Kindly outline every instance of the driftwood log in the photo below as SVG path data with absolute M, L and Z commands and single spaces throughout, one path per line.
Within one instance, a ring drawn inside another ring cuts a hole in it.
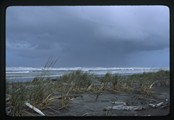
M 25 105 L 33 110 L 42 116 L 44 116 L 46 115 L 42 112 L 40 112 L 42 111 L 30 104 L 31 103 L 26 102 Z
M 164 103 L 165 102 L 161 102 L 157 104 L 149 104 L 150 107 L 155 108 L 162 106 Z
M 137 111 L 145 109 L 141 106 L 131 106 L 121 105 L 117 105 L 115 106 L 109 106 L 104 108 L 104 111 L 112 110 L 116 110 L 125 111 L 123 110 L 130 111 Z
M 112 102 L 112 104 L 117 105 L 122 105 L 126 106 L 128 104 L 125 102 Z

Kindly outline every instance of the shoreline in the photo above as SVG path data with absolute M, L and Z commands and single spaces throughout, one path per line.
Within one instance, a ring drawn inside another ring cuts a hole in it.
M 15 68 L 13 68 L 11 71 L 10 69 L 6 71 L 6 80 L 11 82 L 20 81 L 31 81 L 36 77 L 37 77 L 43 73 L 45 71 L 47 74 L 43 77 L 47 78 L 56 79 L 54 78 L 59 77 L 65 74 L 68 74 L 78 70 L 85 72 L 89 74 L 93 74 L 98 77 L 102 77 L 107 73 L 111 73 L 113 75 L 130 76 L 128 75 L 139 74 L 155 72 L 160 71 L 158 70 L 170 71 L 169 69 L 163 68 L 164 69 L 160 68 L 157 69 L 153 68 L 155 70 L 151 70 L 150 68 L 147 69 L 151 71 L 143 70 L 148 68 L 133 68 L 135 67 L 129 68 L 124 68 L 125 70 L 128 69 L 130 70 L 126 71 L 122 71 L 123 68 L 95 68 L 98 71 L 92 70 L 91 71 L 88 67 L 89 70 L 84 70 L 88 68 L 79 69 L 79 67 L 76 68 L 78 68 L 77 70 L 74 68 L 71 70 L 61 70 L 61 68 L 49 68 L 45 70 L 40 69 L 35 71 L 33 67 L 33 69 L 29 68 L 25 68 L 19 67 L 21 69 L 19 70 Z M 139 69 L 139 71 L 134 71 L 134 69 Z M 12 72 L 8 73 L 9 70 Z M 69 69 L 71 68 L 66 68 Z M 54 70 L 57 69 L 59 70 Z

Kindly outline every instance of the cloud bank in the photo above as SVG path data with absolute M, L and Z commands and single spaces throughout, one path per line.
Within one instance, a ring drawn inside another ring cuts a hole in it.
M 49 56 L 58 57 L 59 59 L 55 67 L 75 67 L 79 66 L 84 67 L 118 67 L 138 66 L 147 67 L 169 67 L 169 9 L 164 6 L 75 6 L 33 7 L 19 7 L 8 7 L 6 13 L 6 56 L 7 66 L 29 66 L 36 67 L 43 66 L 47 60 Z

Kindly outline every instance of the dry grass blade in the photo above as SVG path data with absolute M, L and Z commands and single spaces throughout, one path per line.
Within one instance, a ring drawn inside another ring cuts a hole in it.
M 159 81 L 154 81 L 149 87 L 150 90 L 153 86 L 153 85 L 157 83 Z
M 74 86 L 73 84 L 73 80 L 71 83 L 71 86 L 67 92 L 66 95 L 67 97 L 72 90 Z
M 92 89 L 93 83 L 91 83 L 91 84 L 87 89 L 87 91 L 90 91 Z

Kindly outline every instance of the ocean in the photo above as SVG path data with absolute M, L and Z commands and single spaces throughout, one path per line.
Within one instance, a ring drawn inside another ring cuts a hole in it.
M 135 67 L 113 67 L 109 68 L 99 67 L 90 68 L 82 67 L 62 68 L 45 68 L 39 67 L 41 68 L 25 67 L 6 67 L 6 81 L 11 82 L 24 82 L 33 80 L 33 78 L 38 77 L 42 74 L 43 70 L 47 70 L 45 77 L 55 78 L 63 75 L 67 73 L 70 73 L 76 70 L 82 70 L 82 71 L 94 74 L 98 76 L 102 76 L 106 74 L 108 72 L 112 74 L 129 75 L 146 72 L 155 72 L 161 69 L 164 70 L 170 70 L 167 68 L 153 68 Z

